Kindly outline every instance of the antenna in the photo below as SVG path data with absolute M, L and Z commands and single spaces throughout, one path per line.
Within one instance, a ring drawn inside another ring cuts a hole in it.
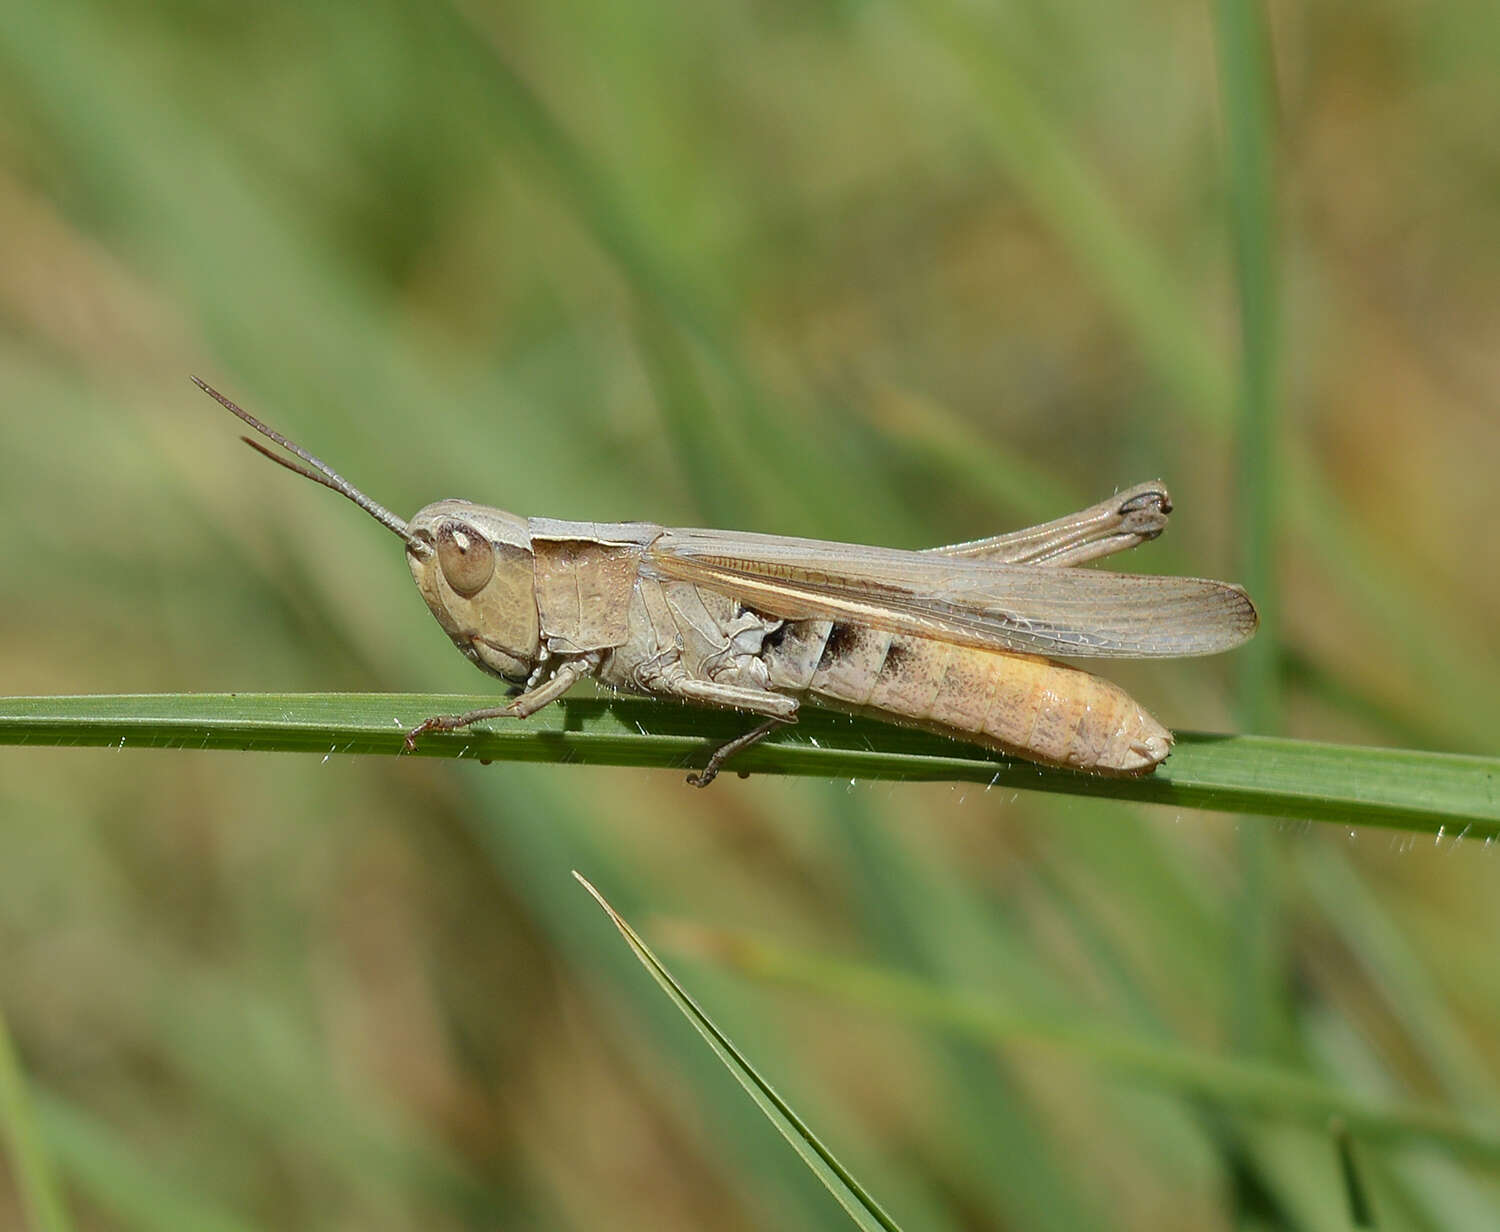
M 268 459 L 304 477 L 340 493 L 404 540 L 410 549 L 423 558 L 431 554 L 432 547 L 412 534 L 407 522 L 367 496 L 321 460 L 256 418 L 194 374 L 191 379 L 199 388 L 258 433 L 279 445 L 307 465 L 303 466 L 280 455 L 249 437 L 241 437 L 243 441 Z

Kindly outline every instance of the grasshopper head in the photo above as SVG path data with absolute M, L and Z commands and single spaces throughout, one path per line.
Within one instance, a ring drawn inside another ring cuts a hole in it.
M 407 559 L 412 575 L 430 610 L 461 651 L 484 670 L 513 682 L 525 682 L 541 652 L 533 557 L 526 518 L 459 500 L 444 500 L 423 508 L 411 519 Z
M 457 500 L 442 501 L 425 507 L 408 523 L 360 491 L 320 459 L 251 414 L 195 376 L 194 383 L 261 436 L 284 448 L 291 459 L 248 437 L 241 438 L 269 460 L 341 494 L 406 542 L 408 565 L 429 608 L 464 655 L 485 670 L 512 682 L 526 682 L 541 652 L 532 552 L 526 520 L 502 511 Z

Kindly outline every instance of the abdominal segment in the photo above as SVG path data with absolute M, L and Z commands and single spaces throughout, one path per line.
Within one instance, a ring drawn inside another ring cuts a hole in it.
M 1100 774 L 1135 775 L 1151 772 L 1170 752 L 1172 735 L 1118 686 L 1083 670 L 1039 656 L 981 649 L 827 621 L 791 621 L 763 649 L 772 688 L 807 694 L 815 703 L 917 726 L 1039 762 Z

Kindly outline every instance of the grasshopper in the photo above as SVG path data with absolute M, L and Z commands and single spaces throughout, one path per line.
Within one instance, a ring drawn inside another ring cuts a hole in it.
M 1047 765 L 1114 777 L 1148 774 L 1171 752 L 1172 734 L 1114 683 L 1053 658 L 1195 657 L 1230 650 L 1254 634 L 1258 614 L 1243 588 L 1219 581 L 1072 568 L 1154 539 L 1163 530 L 1172 502 L 1159 481 L 1137 485 L 1078 513 L 1009 534 L 917 552 L 730 531 L 528 518 L 456 498 L 431 503 L 406 522 L 365 495 L 325 464 L 194 376 L 198 387 L 297 462 L 248 437 L 241 438 L 266 457 L 347 497 L 404 541 L 409 570 L 434 617 L 469 661 L 523 691 L 502 705 L 428 719 L 406 734 L 408 751 L 425 732 L 455 730 L 486 719 L 531 716 L 588 677 L 610 689 L 745 712 L 764 721 L 716 750 L 688 782 L 705 787 L 729 758 L 797 717 L 802 701 L 924 729 Z

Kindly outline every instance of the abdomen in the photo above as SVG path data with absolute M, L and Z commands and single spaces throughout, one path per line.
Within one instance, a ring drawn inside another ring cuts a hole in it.
M 927 729 L 1035 761 L 1099 774 L 1134 775 L 1149 773 L 1171 751 L 1171 734 L 1117 685 L 1087 672 L 1043 657 L 981 649 L 822 621 L 791 622 L 777 641 L 769 639 L 763 653 L 774 689 L 806 694 L 813 702 Z

